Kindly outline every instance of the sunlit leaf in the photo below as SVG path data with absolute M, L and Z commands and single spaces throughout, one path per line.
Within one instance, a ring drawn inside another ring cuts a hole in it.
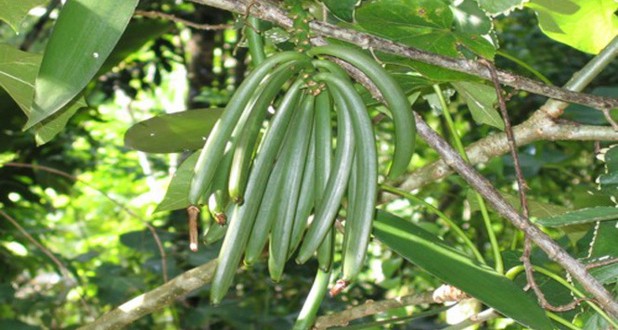
M 36 144 L 41 145 L 50 141 L 63 130 L 70 119 L 77 111 L 87 106 L 84 97 L 79 97 L 66 105 L 59 111 L 34 126 Z
M 525 5 L 536 11 L 541 29 L 549 37 L 586 53 L 597 54 L 618 34 L 618 16 L 614 15 L 618 7 L 618 2 L 614 0 L 532 0 Z
M 512 11 L 523 6 L 524 3 L 529 0 L 478 0 L 479 5 L 483 10 L 487 11 L 489 15 L 496 16 L 502 14 L 508 14 Z
M 129 128 L 125 135 L 125 145 L 130 148 L 151 153 L 169 153 L 180 152 L 199 149 L 204 145 L 206 138 L 223 111 L 221 108 L 209 108 L 207 109 L 198 109 L 169 114 L 160 115 L 138 123 Z
M 618 208 L 612 207 L 595 207 L 591 208 L 588 208 L 576 210 L 552 217 L 546 217 L 537 219 L 535 222 L 544 226 L 551 227 L 555 227 L 579 224 L 618 219 Z
M 41 55 L 22 51 L 15 48 L 9 45 L 4 44 L 0 44 L 0 87 L 6 90 L 24 112 L 28 116 L 33 95 L 34 82 L 41 62 Z
M 72 100 L 87 84 L 97 72 L 115 46 L 132 16 L 138 0 L 127 0 L 123 1 L 109 0 L 73 0 L 67 2 L 62 9 L 47 45 L 38 75 L 35 84 L 34 100 L 29 118 L 24 128 L 29 128 L 55 113 Z
M 47 0 L 0 0 L 0 20 L 2 20 L 9 24 L 13 30 L 17 32 L 20 24 L 26 16 L 28 14 L 29 10 L 37 6 L 44 4 Z
M 528 295 L 512 281 L 490 268 L 464 256 L 432 234 L 405 220 L 383 211 L 378 211 L 376 221 L 374 221 L 374 233 L 376 237 L 390 248 L 411 262 L 424 269 L 438 278 L 462 290 L 503 314 L 533 329 L 553 329 L 552 325 L 545 315 L 544 311 L 533 298 Z
M 190 204 L 188 198 L 188 193 L 193 175 L 195 165 L 199 156 L 199 152 L 195 152 L 185 160 L 177 169 L 171 180 L 164 198 L 157 207 L 154 212 L 158 212 L 181 209 L 188 207 Z
M 452 84 L 455 88 L 465 100 L 475 122 L 482 124 L 486 124 L 504 130 L 504 123 L 500 115 L 495 107 L 496 100 L 497 100 L 495 88 L 482 84 L 471 82 L 463 82 L 453 82 Z

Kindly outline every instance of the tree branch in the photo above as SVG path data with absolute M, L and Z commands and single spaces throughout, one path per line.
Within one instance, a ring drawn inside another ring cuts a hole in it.
M 618 304 L 610 293 L 593 277 L 588 273 L 584 265 L 571 256 L 548 236 L 522 216 L 512 206 L 493 186 L 487 179 L 482 176 L 462 159 L 456 151 L 441 137 L 426 124 L 421 116 L 415 113 L 418 133 L 432 148 L 436 150 L 447 164 L 458 172 L 461 177 L 485 198 L 495 211 L 508 220 L 516 227 L 521 230 L 554 261 L 561 265 L 568 272 L 591 294 L 592 294 L 602 308 L 615 317 L 618 317 Z
M 430 291 L 424 293 L 416 294 L 375 302 L 370 300 L 361 305 L 353 307 L 343 311 L 334 314 L 321 316 L 317 318 L 314 327 L 318 329 L 324 329 L 337 326 L 345 326 L 352 320 L 376 314 L 395 308 L 413 305 L 428 304 L 435 303 L 433 297 L 433 293 Z
M 134 298 L 100 317 L 90 324 L 79 328 L 85 330 L 94 329 L 98 330 L 105 329 L 118 329 L 128 325 L 140 318 L 173 303 L 177 299 L 211 282 L 217 262 L 216 258 L 205 264 L 185 272 L 166 283 L 148 292 Z
M 364 48 L 368 48 L 406 57 L 411 59 L 479 77 L 487 80 L 491 79 L 489 70 L 479 62 L 440 55 L 413 48 L 406 45 L 358 31 L 341 28 L 325 22 L 317 21 L 312 21 L 309 26 L 315 34 L 324 37 L 330 37 L 352 43 Z M 502 84 L 533 93 L 569 102 L 587 105 L 600 110 L 618 107 L 618 99 L 579 93 L 558 87 L 547 85 L 537 81 L 502 70 L 497 70 L 499 80 Z M 275 23 L 286 28 L 292 27 L 292 21 L 289 17 L 287 12 L 275 5 L 267 1 L 253 2 L 249 9 L 252 16 Z M 188 0 L 192 2 L 242 14 L 247 13 L 247 5 L 239 0 Z

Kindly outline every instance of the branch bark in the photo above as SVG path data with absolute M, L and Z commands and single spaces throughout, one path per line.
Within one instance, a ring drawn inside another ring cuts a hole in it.
M 508 220 L 516 227 L 521 230 L 554 261 L 561 265 L 568 272 L 595 298 L 600 306 L 614 317 L 618 318 L 618 303 L 602 284 L 589 274 L 584 265 L 570 255 L 542 231 L 517 212 L 502 196 L 487 179 L 482 176 L 462 159 L 456 151 L 441 137 L 426 124 L 421 116 L 415 113 L 417 124 L 418 134 L 435 150 L 439 153 L 441 157 L 447 164 L 458 172 L 461 177 L 485 198 L 495 211 Z
M 411 59 L 479 77 L 487 80 L 491 79 L 489 70 L 479 62 L 464 59 L 447 57 L 410 47 L 406 45 L 358 31 L 341 28 L 325 22 L 317 21 L 311 21 L 310 26 L 311 30 L 316 34 L 323 37 L 330 37 L 352 43 L 364 48 L 368 48 L 406 57 Z M 618 107 L 618 99 L 580 93 L 558 87 L 552 86 L 502 70 L 497 70 L 498 78 L 502 84 L 533 93 L 568 102 L 587 105 L 600 110 Z M 246 4 L 240 0 L 188 0 L 195 3 L 210 6 L 241 14 L 248 13 L 263 20 L 270 21 L 287 28 L 292 27 L 292 21 L 287 12 L 275 5 L 267 1 L 252 1 L 248 12 Z
M 105 314 L 91 323 L 79 329 L 86 330 L 118 329 L 128 325 L 140 318 L 173 303 L 177 299 L 211 282 L 217 262 L 216 258 L 203 265 L 190 270 L 180 275 L 166 283 L 148 292 L 134 298 Z

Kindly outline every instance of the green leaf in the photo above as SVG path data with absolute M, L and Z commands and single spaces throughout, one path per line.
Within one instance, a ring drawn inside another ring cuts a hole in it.
M 173 153 L 199 149 L 203 146 L 208 135 L 224 110 L 220 108 L 208 108 L 191 110 L 157 116 L 133 125 L 125 134 L 125 146 L 134 149 L 150 153 Z
M 33 94 L 34 83 L 41 61 L 41 55 L 25 52 L 17 49 L 9 45 L 4 44 L 0 44 L 0 87 L 6 90 L 24 112 L 27 115 L 29 115 Z
M 600 189 L 607 192 L 611 195 L 618 196 L 618 145 L 615 145 L 605 152 L 604 157 L 605 164 L 606 169 L 606 173 L 599 176 L 598 180 Z
M 541 30 L 549 37 L 586 53 L 597 54 L 618 34 L 618 16 L 614 15 L 618 7 L 618 2 L 614 0 L 532 0 L 525 5 L 535 10 L 537 14 Z
M 532 329 L 553 329 L 552 325 L 545 315 L 544 311 L 533 298 L 528 295 L 512 281 L 488 267 L 466 257 L 430 233 L 407 221 L 384 211 L 378 211 L 376 221 L 374 221 L 374 233 L 376 237 L 390 248 L 411 262 L 424 269 L 438 278 L 462 290 L 503 314 Z
M 365 3 L 356 10 L 355 18 L 359 26 L 365 31 L 409 46 L 452 57 L 464 57 L 472 55 L 478 55 L 489 59 L 493 58 L 495 51 L 495 46 L 482 35 L 465 33 L 457 30 L 462 24 L 461 20 L 455 21 L 453 11 L 446 2 L 439 0 L 378 0 Z M 467 75 L 436 67 L 432 65 L 404 59 L 398 56 L 378 54 L 380 58 L 388 62 L 411 67 L 427 77 L 439 81 L 445 81 L 461 79 L 469 79 Z M 467 7 L 453 7 L 459 15 Z
M 25 129 L 33 126 L 58 111 L 72 100 L 87 84 L 95 75 L 115 46 L 126 27 L 139 0 L 127 0 L 123 1 L 109 0 L 71 0 L 66 3 L 61 11 L 47 46 L 35 84 L 34 102 L 32 104 L 32 111 L 26 124 Z
M 70 118 L 79 110 L 88 106 L 84 98 L 80 97 L 74 100 L 73 100 L 59 111 L 34 126 L 35 132 L 35 138 L 37 146 L 39 146 L 48 142 L 64 129 Z
M 528 0 L 478 0 L 479 6 L 489 14 L 493 16 L 498 16 L 496 15 L 504 14 L 508 15 L 512 11 L 516 9 L 520 9 Z
M 496 91 L 494 88 L 486 85 L 473 82 L 453 82 L 452 84 L 455 88 L 466 101 L 467 105 L 472 114 L 474 121 L 480 124 L 486 124 L 504 131 L 504 123 L 500 115 L 494 105 L 497 100 Z
M 614 220 L 615 221 L 604 221 L 599 224 L 593 237 L 589 250 L 589 257 L 598 260 L 602 258 L 618 258 L 618 244 L 616 244 L 616 239 L 618 236 L 618 221 Z
M 322 0 L 323 3 L 334 16 L 344 21 L 351 22 L 353 21 L 353 13 L 358 0 Z
M 601 111 L 582 105 L 574 104 L 570 104 L 565 110 L 562 118 L 572 120 L 582 124 L 593 125 L 609 125 L 609 123 Z M 618 98 L 618 87 L 614 86 L 595 87 L 589 94 L 611 97 L 614 98 Z M 618 120 L 618 111 L 611 111 L 611 115 L 614 120 Z
M 612 207 L 594 207 L 590 208 L 581 209 L 565 213 L 557 216 L 540 218 L 535 221 L 535 223 L 548 227 L 556 227 L 590 223 L 594 222 L 618 219 L 618 208 Z
M 30 113 L 31 104 L 34 91 L 34 83 L 36 76 L 42 57 L 39 55 L 21 51 L 9 45 L 0 44 L 0 87 L 4 88 L 28 117 Z M 35 125 L 35 137 L 37 145 L 41 145 L 49 141 L 63 129 L 67 122 L 74 113 L 87 105 L 82 97 L 72 101 L 55 114 L 41 122 Z
M 172 178 L 167 190 L 166 194 L 155 210 L 154 213 L 158 212 L 181 209 L 188 207 L 190 203 L 188 199 L 188 193 L 193 175 L 195 165 L 199 156 L 199 152 L 195 152 L 185 160 L 178 168 Z
M 14 31 L 18 32 L 20 24 L 27 15 L 31 8 L 44 4 L 47 0 L 0 0 L 0 8 L 3 8 L 0 11 L 0 20 L 2 20 L 9 24 Z

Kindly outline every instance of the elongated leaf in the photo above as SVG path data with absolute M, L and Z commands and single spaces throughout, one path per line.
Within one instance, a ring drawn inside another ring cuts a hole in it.
M 618 208 L 612 207 L 595 207 L 582 209 L 569 212 L 556 216 L 537 219 L 535 222 L 544 226 L 551 227 L 556 227 L 596 222 L 601 221 L 618 219 Z
M 529 198 L 527 202 L 530 214 L 532 217 L 541 218 L 547 218 L 555 216 L 566 213 L 569 209 L 565 207 L 557 205 L 546 203 L 540 202 Z M 467 194 L 467 199 L 470 205 L 470 208 L 472 212 L 479 210 L 479 205 L 473 190 L 469 190 Z M 520 200 L 518 196 L 512 194 L 504 193 L 500 193 L 514 208 L 519 209 L 520 207 Z
M 0 44 L 0 87 L 6 90 L 24 112 L 28 116 L 32 100 L 33 94 L 34 83 L 41 61 L 41 55 L 25 52 L 17 49 L 9 45 L 4 44 Z
M 202 147 L 208 135 L 223 111 L 221 108 L 211 108 L 207 109 L 198 109 L 169 114 L 160 115 L 138 123 L 129 128 L 125 135 L 125 145 L 130 148 L 151 153 L 172 153 L 198 149 Z
M 190 204 L 188 198 L 188 193 L 196 162 L 200 152 L 195 152 L 183 161 L 174 174 L 168 187 L 166 194 L 155 210 L 154 213 L 158 212 L 181 209 L 188 207 Z
M 614 15 L 618 7 L 618 2 L 614 0 L 532 0 L 525 5 L 535 10 L 537 14 L 541 30 L 549 37 L 586 53 L 598 54 L 618 33 L 618 16 Z
M 18 31 L 21 22 L 25 18 L 29 11 L 31 9 L 46 2 L 46 0 L 0 0 L 0 19 L 8 23 L 14 31 Z
M 84 98 L 80 97 L 73 100 L 62 108 L 62 109 L 34 126 L 35 134 L 35 139 L 37 146 L 47 143 L 63 130 L 70 119 L 77 111 L 88 106 Z
M 432 234 L 405 220 L 386 212 L 378 211 L 376 221 L 374 221 L 374 234 L 378 239 L 400 255 L 442 280 L 462 290 L 503 314 L 532 329 L 553 329 L 551 322 L 547 318 L 543 310 L 537 303 L 512 281 L 488 267 L 480 264 L 465 256 L 444 243 Z
M 73 99 L 87 84 L 91 80 L 115 46 L 126 27 L 139 0 L 69 0 L 61 11 L 47 46 L 35 84 L 34 100 L 31 113 L 25 129 L 33 126 L 59 110 Z
M 475 122 L 482 124 L 486 124 L 504 130 L 504 122 L 495 107 L 495 103 L 497 99 L 496 94 L 496 90 L 492 87 L 482 84 L 471 82 L 453 82 L 452 84 L 455 88 L 465 100 Z
M 598 180 L 600 189 L 607 192 L 611 195 L 618 196 L 618 145 L 615 145 L 605 152 L 604 157 L 605 165 L 606 169 L 606 173 L 599 176 Z

